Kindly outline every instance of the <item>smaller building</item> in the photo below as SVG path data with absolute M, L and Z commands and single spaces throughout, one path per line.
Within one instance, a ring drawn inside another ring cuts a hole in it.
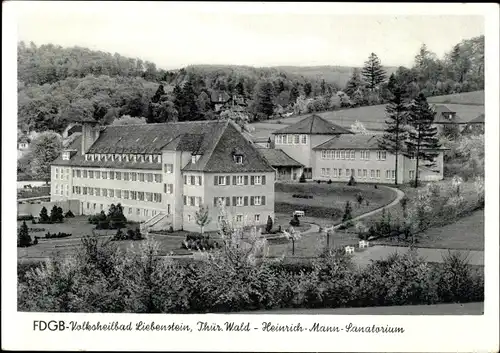
M 463 136 L 464 135 L 480 135 L 484 134 L 485 130 L 485 116 L 486 115 L 482 114 L 476 118 L 472 120 L 466 125 L 462 131 Z
M 434 119 L 434 123 L 438 129 L 438 133 L 443 133 L 447 134 L 455 132 L 460 133 L 473 134 L 484 133 L 484 113 L 479 113 L 480 109 L 475 106 L 471 107 L 475 109 L 464 110 L 459 114 L 454 110 L 453 105 L 437 104 L 432 106 L 436 114 Z
M 29 137 L 25 135 L 23 135 L 18 138 L 17 147 L 17 153 L 18 159 L 20 158 L 27 153 L 29 149 L 30 141 Z
M 258 148 L 258 150 L 261 154 L 276 171 L 276 180 L 285 181 L 298 181 L 303 172 L 303 165 L 291 157 L 282 150 L 281 149 L 265 148 Z

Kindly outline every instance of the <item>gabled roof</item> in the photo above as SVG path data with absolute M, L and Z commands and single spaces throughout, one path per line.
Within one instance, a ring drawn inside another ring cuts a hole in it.
M 231 98 L 227 92 L 223 91 L 212 91 L 211 94 L 211 101 L 214 103 L 224 103 L 230 100 L 230 98 Z
M 303 134 L 326 135 L 352 134 L 352 132 L 333 123 L 328 122 L 323 118 L 317 115 L 313 114 L 301 120 L 294 124 L 273 132 L 273 134 Z
M 331 139 L 313 148 L 313 150 L 319 150 L 342 149 L 378 149 L 378 141 L 377 137 L 381 135 L 348 134 L 343 134 L 334 137 Z
M 446 105 L 442 104 L 437 104 L 432 106 L 433 109 L 436 113 L 434 120 L 434 123 L 457 123 L 461 121 L 461 118 L 457 115 L 455 111 L 451 109 Z M 443 114 L 450 113 L 454 114 L 453 120 L 451 120 L 443 116 Z
M 382 138 L 382 135 L 368 134 L 352 134 L 350 135 L 344 134 L 336 136 L 329 140 L 313 148 L 313 150 L 331 150 L 338 149 L 361 150 L 380 150 L 378 143 L 379 138 Z M 442 146 L 438 150 L 446 150 L 449 149 Z
M 258 150 L 263 157 L 268 161 L 271 166 L 276 167 L 303 167 L 303 165 L 288 155 L 283 150 L 279 149 L 259 148 Z
M 267 161 L 258 152 L 251 142 L 246 139 L 229 121 L 198 121 L 193 122 L 114 126 L 108 126 L 103 129 L 95 143 L 89 149 L 88 153 L 117 154 L 125 153 L 158 154 L 165 150 L 190 152 L 201 156 L 195 164 L 189 162 L 183 170 L 188 171 L 221 172 L 270 172 L 274 171 Z M 161 170 L 161 164 L 153 163 L 120 162 L 114 161 L 87 161 L 81 154 L 81 137 L 79 137 L 66 149 L 73 149 L 79 151 L 71 160 L 64 160 L 60 157 L 53 162 L 54 165 L 65 165 L 141 169 Z M 233 157 L 233 151 L 243 154 L 243 164 L 235 164 Z
M 469 120 L 469 124 L 482 124 L 480 123 L 484 124 L 485 122 L 485 114 L 480 114 L 479 116 L 475 118 L 470 121 Z

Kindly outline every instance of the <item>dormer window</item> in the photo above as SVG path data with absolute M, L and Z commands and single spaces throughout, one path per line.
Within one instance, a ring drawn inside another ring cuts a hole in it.
M 191 163 L 194 164 L 196 163 L 196 155 L 192 155 L 191 158 Z
M 236 164 L 242 164 L 243 162 L 243 156 L 241 155 L 234 155 L 234 157 L 233 157 Z
M 70 158 L 70 152 L 68 151 L 64 151 L 62 154 L 62 159 L 65 160 L 69 160 Z

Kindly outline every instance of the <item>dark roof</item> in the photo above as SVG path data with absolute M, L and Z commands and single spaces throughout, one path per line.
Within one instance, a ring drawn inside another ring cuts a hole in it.
M 269 163 L 272 167 L 303 167 L 303 165 L 291 157 L 282 150 L 281 149 L 277 149 L 259 148 L 258 150 L 264 157 Z
M 484 124 L 485 122 L 485 114 L 480 114 L 479 116 L 473 119 L 468 123 L 471 124 L 476 124 L 480 123 Z
M 314 114 L 307 117 L 301 120 L 294 124 L 273 132 L 273 134 L 308 134 L 331 135 L 348 134 L 352 134 L 352 132 L 333 123 L 328 122 L 323 118 L 319 116 Z
M 230 100 L 230 98 L 231 98 L 227 92 L 223 91 L 212 91 L 211 94 L 211 101 L 214 103 L 224 103 Z M 222 99 L 222 100 L 220 99 L 221 97 Z
M 377 135 L 351 134 L 341 134 L 343 135 L 338 135 L 327 141 L 313 148 L 313 150 L 345 149 L 379 149 L 378 144 Z
M 139 153 L 148 154 L 159 153 L 163 150 L 185 151 L 202 155 L 194 165 L 190 161 L 183 170 L 188 171 L 223 172 L 270 172 L 274 170 L 257 150 L 230 122 L 218 121 L 204 121 L 198 122 L 113 126 L 107 126 L 100 134 L 99 138 L 90 148 L 88 153 Z M 59 165 L 84 166 L 157 170 L 161 169 L 161 164 L 154 163 L 86 161 L 81 154 L 81 137 L 78 137 L 67 149 L 78 150 L 77 154 L 69 160 L 56 159 L 52 164 Z M 243 155 L 243 164 L 239 165 L 234 162 L 232 153 L 236 151 Z
M 88 153 L 141 153 L 146 154 L 155 153 L 159 153 L 163 150 L 181 150 L 194 152 L 200 149 L 205 150 L 209 149 L 213 142 L 223 131 L 225 126 L 225 122 L 211 121 L 196 121 L 194 122 L 189 122 L 158 124 L 127 125 L 117 126 L 107 126 L 100 133 L 99 137 L 89 150 Z
M 452 110 L 447 106 L 443 104 L 437 104 L 432 107 L 436 114 L 434 119 L 434 123 L 459 123 L 461 122 L 461 118 L 457 115 L 455 111 Z M 454 113 L 455 115 L 453 119 L 453 120 L 448 119 L 443 116 L 443 113 Z
M 378 143 L 378 138 L 382 138 L 382 135 L 378 135 L 370 134 L 366 135 L 362 134 L 354 134 L 350 135 L 345 134 L 336 136 L 329 140 L 313 148 L 313 150 L 327 150 L 338 149 L 361 150 L 380 150 Z M 442 147 L 438 149 L 442 150 L 446 149 L 448 148 Z
M 264 157 L 261 156 L 256 147 L 241 134 L 231 122 L 228 122 L 222 134 L 212 137 L 213 148 L 205 152 L 203 156 L 194 164 L 190 161 L 183 169 L 183 171 L 225 172 L 225 173 L 248 172 L 273 172 L 274 170 Z M 243 156 L 243 164 L 236 164 L 233 159 L 236 154 Z

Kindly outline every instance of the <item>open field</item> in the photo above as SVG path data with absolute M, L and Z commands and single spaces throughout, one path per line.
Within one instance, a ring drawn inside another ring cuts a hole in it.
M 484 105 L 485 101 L 484 90 L 469 92 L 439 96 L 429 97 L 427 102 L 434 103 L 445 103 L 461 104 L 480 105 Z

